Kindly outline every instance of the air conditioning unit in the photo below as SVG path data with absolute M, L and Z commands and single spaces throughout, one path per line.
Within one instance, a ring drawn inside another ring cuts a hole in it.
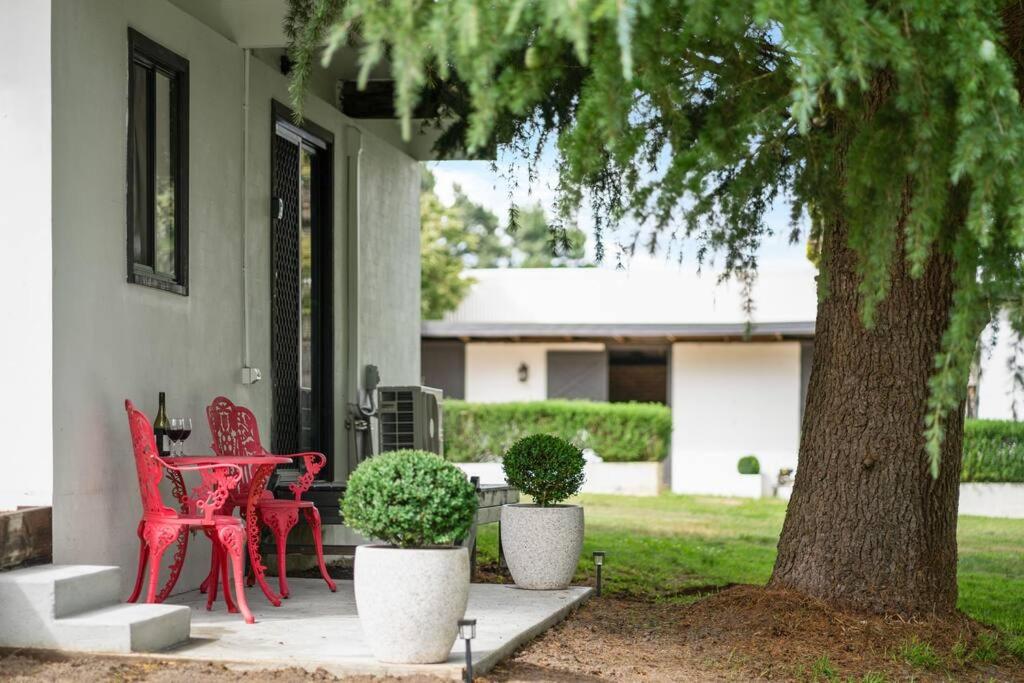
M 443 456 L 442 390 L 419 386 L 392 386 L 379 388 L 379 416 L 380 452 L 408 449 L 425 450 Z

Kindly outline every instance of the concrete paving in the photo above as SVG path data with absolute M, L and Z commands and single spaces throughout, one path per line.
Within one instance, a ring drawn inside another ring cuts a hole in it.
M 461 679 L 464 662 L 464 641 L 456 640 L 447 663 L 428 665 L 398 665 L 377 663 L 364 641 L 357 614 L 351 581 L 338 581 L 338 593 L 330 593 L 321 579 L 290 579 L 291 595 L 278 609 L 271 606 L 257 588 L 247 590 L 247 597 L 257 620 L 256 624 L 246 625 L 238 614 L 228 614 L 220 599 L 212 612 L 205 611 L 205 596 L 195 591 L 173 597 L 167 602 L 192 607 L 191 641 L 161 653 L 161 657 L 224 662 L 234 669 L 254 669 L 298 667 L 311 671 L 321 668 L 335 675 L 371 674 L 378 675 L 428 674 L 451 679 Z M 466 616 L 477 619 L 477 637 L 473 642 L 474 673 L 484 673 L 524 643 L 565 618 L 571 610 L 589 597 L 593 589 L 579 586 L 557 591 L 527 591 L 508 585 L 472 584 Z

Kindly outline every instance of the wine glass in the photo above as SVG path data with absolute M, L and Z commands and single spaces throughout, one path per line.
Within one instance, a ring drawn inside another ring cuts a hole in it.
M 178 457 L 184 455 L 183 442 L 190 436 L 192 429 L 191 418 L 185 418 L 179 417 L 170 419 L 167 434 L 176 448 Z

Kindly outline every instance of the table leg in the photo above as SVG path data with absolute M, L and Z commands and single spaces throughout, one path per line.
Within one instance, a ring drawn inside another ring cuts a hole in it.
M 281 598 L 270 588 L 265 579 L 265 571 L 260 550 L 260 528 L 256 508 L 264 490 L 267 481 L 277 465 L 262 465 L 256 468 L 251 480 L 246 508 L 246 540 L 248 547 L 248 555 L 251 568 L 261 589 L 269 601 L 276 607 L 281 606 Z

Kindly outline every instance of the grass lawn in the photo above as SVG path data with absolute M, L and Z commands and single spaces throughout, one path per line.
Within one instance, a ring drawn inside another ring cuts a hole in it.
M 586 539 L 577 579 L 589 580 L 593 574 L 591 551 L 607 551 L 604 584 L 606 594 L 657 601 L 691 602 L 702 593 L 702 588 L 733 583 L 765 584 L 770 575 L 786 507 L 783 501 L 668 495 L 652 498 L 585 494 L 575 501 L 586 508 Z M 968 615 L 1003 631 L 1009 647 L 1024 659 L 1024 521 L 961 516 L 959 527 L 959 607 Z M 480 531 L 480 562 L 493 562 L 497 554 L 497 525 L 490 525 Z

